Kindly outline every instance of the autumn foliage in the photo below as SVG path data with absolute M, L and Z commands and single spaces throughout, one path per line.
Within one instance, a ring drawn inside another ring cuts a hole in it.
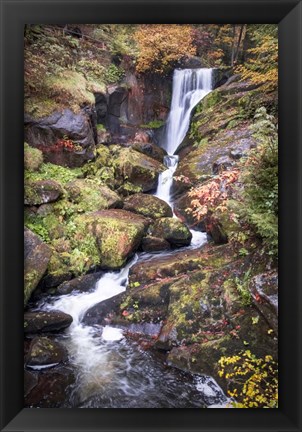
M 193 33 L 192 26 L 188 25 L 165 24 L 155 25 L 148 25 L 146 24 L 138 27 L 137 31 L 135 32 L 134 37 L 138 46 L 139 52 L 136 65 L 136 70 L 141 73 L 149 71 L 159 73 L 164 73 L 174 66 L 177 61 L 187 56 L 194 55 L 196 52 L 196 48 L 193 44 Z

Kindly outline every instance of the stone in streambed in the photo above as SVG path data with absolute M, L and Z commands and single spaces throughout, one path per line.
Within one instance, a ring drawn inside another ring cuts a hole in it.
M 70 294 L 71 293 L 75 291 L 83 292 L 87 292 L 93 289 L 98 280 L 100 279 L 103 274 L 103 272 L 97 272 L 95 273 L 89 274 L 72 279 L 73 280 L 66 281 L 61 284 L 57 287 L 56 293 L 60 295 Z
M 150 229 L 150 235 L 154 237 L 162 238 L 168 241 L 172 246 L 177 247 L 186 246 L 190 244 L 192 237 L 190 230 L 179 220 L 175 218 L 166 217 L 164 218 L 157 219 Z
M 58 182 L 51 180 L 39 180 L 37 181 L 25 182 L 24 195 L 24 204 L 32 206 L 40 205 L 56 201 L 62 196 L 63 190 L 61 186 Z
M 127 198 L 124 202 L 124 209 L 132 212 L 140 214 L 146 217 L 150 217 L 154 219 L 165 217 L 172 217 L 173 213 L 171 208 L 166 202 L 155 196 L 139 193 L 131 196 Z
M 171 249 L 171 246 L 169 242 L 164 239 L 156 237 L 148 236 L 144 238 L 143 238 L 141 246 L 143 251 L 146 252 L 156 252 L 163 251 Z
M 25 228 L 24 231 L 24 307 L 26 305 L 32 293 L 36 288 L 39 282 L 42 278 L 47 269 L 48 264 L 50 260 L 52 253 L 50 248 L 36 235 L 28 229 Z
M 123 298 L 123 292 L 114 296 L 95 305 L 88 309 L 84 316 L 82 320 L 83 324 L 88 325 L 107 325 L 110 321 L 110 316 L 118 312 L 120 308 L 120 304 Z
M 25 362 L 28 367 L 43 366 L 52 365 L 60 363 L 66 361 L 68 357 L 67 351 L 63 345 L 46 337 L 35 337 L 32 341 L 30 345 L 29 350 L 27 354 Z
M 51 310 L 53 311 L 36 311 L 26 312 L 24 315 L 24 332 L 27 333 L 53 332 L 59 331 L 69 327 L 73 320 L 72 316 L 63 312 L 59 311 Z

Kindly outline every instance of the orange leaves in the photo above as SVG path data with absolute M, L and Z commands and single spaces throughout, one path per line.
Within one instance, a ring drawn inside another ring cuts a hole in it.
M 162 73 L 168 70 L 171 65 L 182 58 L 189 55 L 193 55 L 196 53 L 196 49 L 193 45 L 193 37 L 191 25 L 167 24 L 146 24 L 138 27 L 137 31 L 135 32 L 134 37 L 139 49 L 139 54 L 136 66 L 137 71 L 143 73 L 151 70 L 153 72 Z
M 230 189 L 232 184 L 238 180 L 239 174 L 239 169 L 232 169 L 234 170 L 222 172 L 220 175 L 196 188 L 189 192 L 189 196 L 192 198 L 191 205 L 193 209 L 193 214 L 200 220 L 214 207 L 219 208 L 220 211 L 223 211 L 227 209 L 226 205 L 226 201 L 228 197 Z

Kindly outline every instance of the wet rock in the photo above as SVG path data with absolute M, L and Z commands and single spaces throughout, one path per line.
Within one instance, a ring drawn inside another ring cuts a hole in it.
M 150 229 L 150 235 L 154 237 L 158 237 L 167 240 L 171 245 L 175 247 L 179 247 L 189 245 L 191 241 L 192 235 L 189 229 L 180 221 L 178 219 L 165 217 L 166 218 L 161 218 L 155 221 L 155 222 Z
M 164 201 L 152 195 L 148 195 L 140 193 L 139 194 L 135 194 L 131 196 L 124 201 L 124 209 L 136 213 L 141 214 L 146 217 L 150 217 L 154 219 L 165 217 L 172 217 L 173 213 L 171 207 Z
M 41 119 L 37 119 L 25 114 L 25 139 L 31 146 L 39 148 L 43 153 L 45 160 L 56 164 L 70 167 L 81 166 L 88 160 L 93 159 L 94 155 L 95 142 L 93 125 L 96 121 L 96 116 L 92 109 L 89 107 L 76 114 L 68 109 L 61 111 L 57 111 L 50 115 Z M 65 136 L 67 136 L 75 145 L 79 146 L 79 150 L 66 151 L 63 147 L 58 146 L 58 141 Z
M 117 172 L 121 178 L 137 186 L 141 187 L 143 192 L 147 192 L 155 189 L 157 185 L 159 173 L 165 170 L 164 165 L 156 160 L 142 153 L 130 148 L 121 148 L 116 146 L 114 150 L 114 158 Z
M 139 148 L 142 147 L 138 144 L 149 143 L 150 141 L 150 133 L 147 132 L 149 131 L 144 131 L 140 130 L 135 133 L 134 140 L 138 145 L 136 149 L 139 151 Z M 135 145 L 134 143 L 133 148 Z M 144 154 L 144 151 L 143 152 Z
M 100 259 L 100 264 L 103 269 L 119 269 L 124 265 L 129 257 L 133 255 L 138 248 L 148 228 L 150 221 L 142 216 L 123 210 L 113 209 L 115 210 L 104 210 L 79 217 L 78 224 L 82 226 L 82 231 L 79 235 L 86 239 L 89 237 L 97 246 L 97 252 Z
M 62 196 L 63 190 L 60 184 L 55 181 L 51 180 L 39 180 L 41 181 L 29 182 L 25 182 L 24 195 L 24 204 L 34 206 L 48 203 L 56 201 Z
M 214 175 L 221 173 L 223 171 L 224 171 L 233 166 L 233 162 L 228 156 L 225 156 L 221 157 L 214 162 L 212 167 L 212 171 Z
M 39 282 L 42 278 L 45 273 L 52 254 L 51 250 L 39 237 L 29 230 L 30 229 L 25 228 L 24 231 L 24 306 L 26 305 L 32 293 L 36 288 Z
M 71 293 L 75 291 L 83 292 L 87 292 L 93 290 L 97 282 L 101 277 L 103 274 L 103 272 L 97 272 L 95 273 L 89 274 L 72 279 L 73 280 L 66 281 L 61 284 L 57 287 L 56 293 L 60 295 L 70 294 Z
M 278 331 L 278 273 L 274 270 L 268 272 L 257 275 L 251 280 L 249 287 L 253 300 L 255 306 L 263 315 L 268 322 L 270 326 L 277 335 Z
M 153 143 L 147 142 L 135 142 L 132 146 L 133 149 L 146 155 L 162 163 L 165 155 L 167 155 L 167 153 L 165 150 Z
M 59 311 L 51 310 L 53 311 L 35 311 L 25 312 L 24 317 L 24 332 L 27 333 L 56 332 L 62 330 L 70 326 L 73 320 L 72 316 L 63 312 Z
M 141 246 L 143 251 L 146 252 L 157 252 L 162 251 L 169 250 L 171 247 L 170 243 L 164 239 L 150 236 L 148 236 L 143 238 Z
M 176 215 L 181 221 L 185 223 L 191 228 L 197 229 L 203 232 L 205 232 L 205 225 L 203 221 L 199 221 L 193 213 L 193 211 L 189 211 L 187 210 L 191 208 L 191 204 L 192 198 L 189 194 L 188 192 L 187 192 L 182 195 L 176 200 L 174 202 L 173 210 Z
M 238 149 L 234 149 L 230 150 L 229 155 L 232 159 L 237 160 L 241 159 L 246 153 L 241 149 L 239 147 Z
M 118 194 L 110 189 L 106 186 L 101 186 L 94 182 L 87 179 L 78 179 L 68 183 L 65 187 L 68 194 L 68 198 L 79 208 L 77 209 L 85 212 L 92 211 L 101 210 L 111 208 L 120 208 L 124 205 L 122 201 Z
M 35 379 L 36 384 L 27 393 L 24 401 L 25 407 L 44 408 L 54 408 L 71 407 L 69 403 L 67 402 L 70 396 L 71 386 L 75 381 L 75 376 L 73 371 L 70 367 L 62 366 L 57 366 L 57 367 L 41 372 L 36 372 L 33 374 L 36 378 Z
M 115 314 L 117 314 L 120 308 L 120 304 L 123 298 L 123 293 L 122 293 L 96 304 L 87 310 L 83 317 L 82 322 L 86 325 L 105 325 L 111 322 L 111 317 Z
M 25 362 L 28 367 L 43 366 L 58 364 L 67 360 L 68 354 L 64 346 L 61 344 L 46 337 L 35 337 L 32 341 L 30 345 L 29 350 L 26 357 Z
M 24 397 L 26 397 L 30 392 L 37 384 L 38 382 L 38 378 L 37 374 L 35 374 L 27 370 L 24 370 Z

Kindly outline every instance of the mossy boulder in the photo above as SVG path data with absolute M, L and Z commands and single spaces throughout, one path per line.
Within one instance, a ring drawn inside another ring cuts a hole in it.
M 61 185 L 57 182 L 53 180 L 39 180 L 37 181 L 30 181 L 32 182 L 27 181 L 25 184 L 24 193 L 24 204 L 27 205 L 34 206 L 41 205 L 47 203 L 56 201 L 62 196 L 63 192 Z
M 147 192 L 155 189 L 157 185 L 159 173 L 165 170 L 165 168 L 163 164 L 152 158 L 131 148 L 122 148 L 118 146 L 114 146 L 112 149 L 116 172 L 124 181 L 128 181 L 133 184 L 141 187 L 143 192 Z
M 175 218 L 170 217 L 161 218 L 156 220 L 150 229 L 150 235 L 157 237 L 162 238 L 168 241 L 172 246 L 177 247 L 186 246 L 190 244 L 192 238 L 192 234 L 185 224 L 184 224 L 179 220 Z
M 26 143 L 24 143 L 24 166 L 25 170 L 27 170 L 31 172 L 39 170 L 43 162 L 43 155 L 41 151 L 39 149 L 31 147 Z
M 150 223 L 150 221 L 142 216 L 123 210 L 117 209 L 112 210 L 103 210 L 79 217 L 74 223 L 81 224 L 86 228 L 77 234 L 79 243 L 86 237 L 90 237 L 95 242 L 99 256 L 101 268 L 108 269 L 117 269 L 122 267 L 138 248 L 144 235 Z
M 70 326 L 73 320 L 72 316 L 61 311 L 55 310 L 49 311 L 33 311 L 25 312 L 24 317 L 24 332 L 29 334 L 45 332 L 57 332 L 66 328 Z
M 65 187 L 67 194 L 68 199 L 74 204 L 75 204 L 77 212 L 86 212 L 106 209 L 111 208 L 120 208 L 124 205 L 118 194 L 110 189 L 106 185 L 101 185 L 94 181 L 89 179 L 78 179 L 68 183 Z
M 165 217 L 172 217 L 173 213 L 171 207 L 164 201 L 152 195 L 150 195 L 139 193 L 140 194 L 135 194 L 125 199 L 124 204 L 124 209 L 132 212 L 140 214 L 146 217 L 150 217 L 154 219 Z
M 51 249 L 36 235 L 28 229 L 26 227 L 24 230 L 24 306 L 26 305 L 31 295 L 36 288 L 40 280 L 41 280 L 47 269 L 52 253 Z
M 42 366 L 53 365 L 64 362 L 68 359 L 68 355 L 67 351 L 63 345 L 47 337 L 35 337 L 32 341 L 30 345 L 29 350 L 26 356 L 25 363 L 28 367 Z
M 149 142 L 136 142 L 130 145 L 135 150 L 144 154 L 160 162 L 163 162 L 164 156 L 168 153 L 162 148 L 153 143 Z

